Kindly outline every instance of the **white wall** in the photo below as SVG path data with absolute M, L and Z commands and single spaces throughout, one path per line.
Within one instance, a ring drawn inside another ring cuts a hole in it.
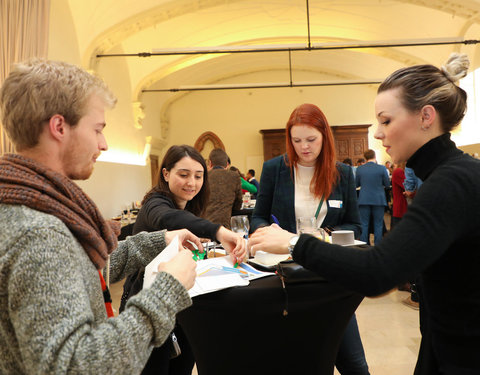
M 126 205 L 143 198 L 147 190 L 151 188 L 150 166 L 140 166 L 101 162 L 97 162 L 93 173 L 88 181 L 75 181 L 96 203 L 104 217 L 109 218 L 116 216 L 124 209 Z M 113 111 L 106 111 L 107 126 L 104 131 L 110 148 L 115 149 L 125 148 L 136 151 L 141 155 L 145 144 L 145 134 L 133 128 L 133 116 L 131 106 L 131 93 L 130 78 L 124 61 L 120 60 L 115 64 L 113 70 L 111 65 L 107 68 L 100 64 L 97 72 L 107 83 L 119 100 L 116 107 Z M 74 64 L 81 65 L 82 58 L 79 50 L 78 39 L 73 26 L 74 21 L 67 2 L 63 0 L 52 0 L 50 12 L 49 51 L 48 59 L 65 61 Z
M 151 187 L 150 166 L 141 166 L 120 164 L 105 162 L 96 162 L 93 174 L 89 180 L 76 182 L 93 200 L 98 206 L 100 211 L 105 218 L 110 218 L 119 215 L 127 205 L 131 206 L 132 202 L 143 199 L 144 195 Z

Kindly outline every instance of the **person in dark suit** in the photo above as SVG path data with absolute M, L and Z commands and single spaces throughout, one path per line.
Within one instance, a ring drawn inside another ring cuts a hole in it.
M 420 329 L 422 336 L 415 375 L 465 375 L 480 374 L 480 274 L 478 270 L 480 262 L 480 222 L 477 217 L 480 210 L 480 161 L 458 149 L 451 139 L 451 133 L 463 120 L 467 107 L 467 93 L 457 85 L 458 80 L 466 76 L 469 63 L 467 54 L 453 53 L 441 68 L 430 65 L 418 65 L 399 69 L 386 78 L 378 88 L 375 109 L 378 125 L 374 137 L 379 140 L 395 163 L 405 162 L 424 183 L 400 222 L 378 245 L 361 249 L 330 244 L 306 234 L 299 236 L 273 226 L 258 229 L 249 239 L 249 250 L 260 249 L 273 253 L 291 254 L 294 261 L 333 282 L 368 296 L 382 295 L 411 277 L 421 280 L 420 299 Z
M 359 196 L 358 200 L 360 216 L 362 225 L 362 233 L 360 239 L 369 244 L 369 228 L 370 218 L 373 218 L 374 239 L 374 243 L 378 244 L 383 235 L 383 223 L 385 208 L 387 204 L 385 192 L 385 188 L 389 188 L 390 182 L 386 167 L 376 163 L 375 155 L 375 151 L 369 149 L 364 154 L 366 161 L 364 165 L 358 167 L 356 173 L 356 186 L 360 188 Z
M 302 104 L 293 111 L 286 125 L 286 144 L 287 154 L 276 157 L 264 163 L 261 178 L 261 182 L 251 224 L 252 232 L 277 221 L 279 226 L 287 231 L 296 233 L 296 217 L 316 217 L 317 226 L 333 230 L 353 230 L 357 238 L 361 228 L 353 174 L 350 167 L 336 161 L 333 136 L 326 117 L 318 107 L 312 104 Z M 337 357 L 335 365 L 341 374 L 369 374 L 362 343 L 359 333 L 355 315 L 353 315 L 346 329 Z
M 249 169 L 246 175 L 246 178 L 248 182 L 252 184 L 257 188 L 257 193 L 259 188 L 259 183 L 257 179 L 255 177 L 255 170 L 253 169 Z M 252 195 L 253 200 L 254 199 L 256 199 L 256 193 Z
M 269 225 L 273 223 L 272 215 L 278 219 L 281 227 L 294 233 L 296 232 L 295 197 L 295 184 L 292 178 L 289 159 L 287 154 L 274 158 L 264 163 L 261 178 L 262 182 L 252 217 L 252 232 L 260 227 Z M 326 215 L 319 226 L 330 230 L 353 230 L 355 237 L 359 238 L 361 231 L 361 224 L 357 206 L 357 200 L 352 170 L 349 166 L 337 162 L 336 167 L 339 178 L 328 198 L 324 202 Z M 318 208 L 318 204 L 312 208 Z M 310 216 L 314 216 L 315 210 Z

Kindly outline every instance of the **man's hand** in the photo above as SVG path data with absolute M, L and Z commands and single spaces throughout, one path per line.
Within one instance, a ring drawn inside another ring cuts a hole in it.
M 230 230 L 226 229 L 225 227 L 221 226 L 217 232 L 216 237 L 221 243 L 224 248 L 231 257 L 233 262 L 242 263 L 246 255 L 246 242 L 244 238 L 239 234 L 235 233 Z
M 192 233 L 186 229 L 180 229 L 182 230 L 168 231 L 165 234 L 165 240 L 168 245 L 178 234 L 179 238 L 179 247 L 181 251 L 185 247 L 191 250 L 195 250 L 195 248 L 192 244 L 193 242 L 202 253 L 203 251 L 203 247 L 199 238 Z
M 196 274 L 196 262 L 192 258 L 192 254 L 190 250 L 184 250 L 186 249 L 180 251 L 177 255 L 168 262 L 163 262 L 159 264 L 158 269 L 159 272 L 166 272 L 170 274 L 174 277 L 188 290 L 192 288 L 195 282 Z
M 413 199 L 416 194 L 416 191 L 404 191 L 403 193 L 405 197 L 410 198 L 412 198 Z
M 251 256 L 254 256 L 256 251 L 261 250 L 267 252 L 281 254 L 288 253 L 289 240 L 296 235 L 280 228 L 276 223 L 269 226 L 259 228 L 250 236 L 248 245 Z

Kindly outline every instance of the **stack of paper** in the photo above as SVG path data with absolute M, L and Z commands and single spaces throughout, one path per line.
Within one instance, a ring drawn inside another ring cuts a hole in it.
M 266 276 L 273 275 L 273 273 L 259 271 L 247 264 L 241 264 L 235 268 L 230 257 L 227 256 L 197 261 L 197 275 L 194 286 L 188 291 L 191 297 L 235 286 L 244 286 L 248 285 L 250 280 Z M 179 249 L 178 237 L 175 237 L 169 245 L 156 257 L 146 266 L 143 287 L 145 289 L 149 288 L 155 279 L 158 272 L 158 267 L 159 263 L 169 261 L 178 253 Z

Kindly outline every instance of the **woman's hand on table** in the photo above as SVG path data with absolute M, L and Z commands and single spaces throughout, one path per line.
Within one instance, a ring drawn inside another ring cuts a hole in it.
M 216 236 L 224 248 L 231 257 L 233 262 L 241 263 L 244 259 L 246 255 L 246 242 L 243 236 L 225 228 L 226 227 L 221 226 L 217 232 Z
M 277 224 L 273 224 L 269 226 L 259 228 L 249 237 L 248 247 L 251 255 L 254 256 L 257 250 L 261 250 L 266 252 L 279 254 L 288 253 L 288 247 L 290 239 L 296 234 L 281 229 Z
M 168 245 L 178 234 L 179 240 L 179 247 L 181 251 L 185 247 L 191 250 L 196 250 L 196 248 L 192 245 L 195 244 L 199 251 L 203 253 L 203 246 L 199 238 L 192 233 L 186 229 L 179 230 L 171 231 L 166 231 L 165 236 L 165 240 Z
M 192 288 L 195 282 L 196 274 L 196 267 L 197 263 L 193 260 L 191 251 L 189 250 L 182 249 L 177 255 L 167 262 L 163 262 L 158 265 L 158 272 L 166 272 L 170 274 L 174 277 L 188 290 Z

